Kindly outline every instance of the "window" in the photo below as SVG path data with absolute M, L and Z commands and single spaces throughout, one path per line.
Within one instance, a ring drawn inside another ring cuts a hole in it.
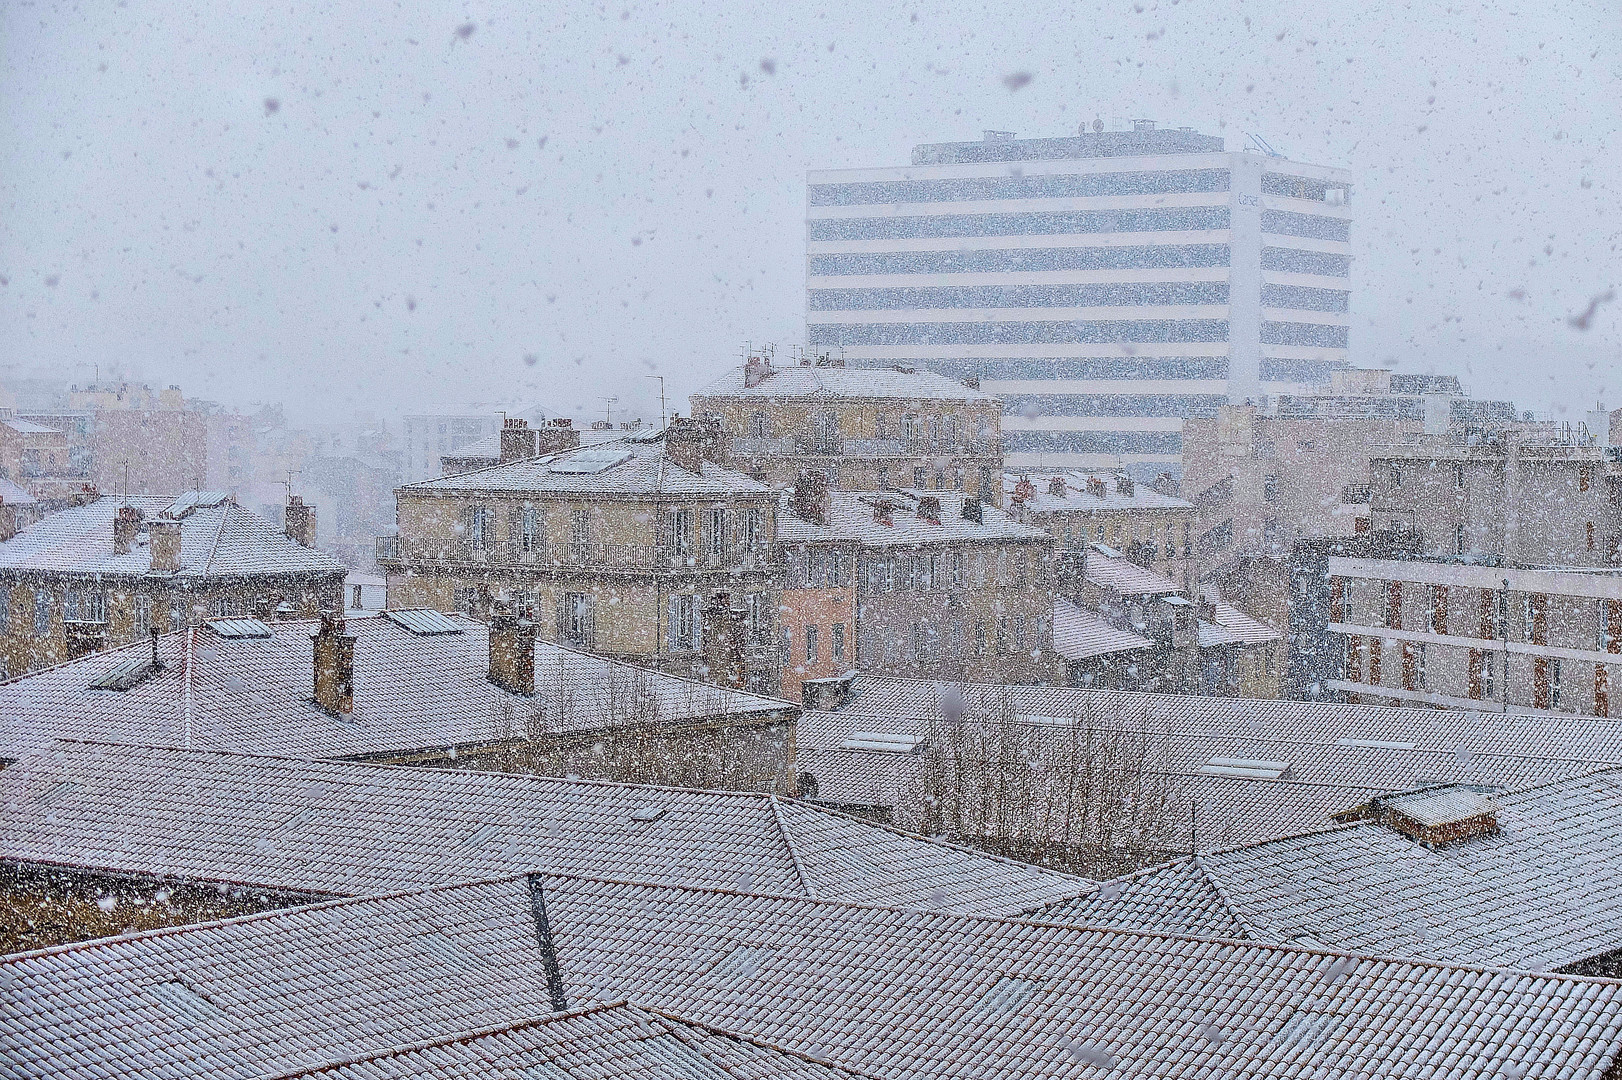
M 1550 667 L 1549 708 L 1558 709 L 1561 704 L 1561 688 L 1562 662 L 1560 658 L 1555 658 L 1550 661 Z
M 790 662 L 792 653 L 792 626 L 785 625 L 781 627 L 779 648 L 781 661 L 785 665 Z
M 1002 615 L 997 618 L 996 631 L 996 653 L 1003 656 L 1008 652 L 1009 638 L 1008 616 Z
M 818 661 L 818 628 L 814 625 L 808 625 L 804 627 L 805 659 L 806 663 L 813 664 Z
M 11 599 L 12 591 L 10 586 L 0 586 L 0 634 L 8 633 L 11 619 Z
M 1014 635 L 1014 648 L 1017 654 L 1026 652 L 1027 618 L 1023 613 L 1014 617 L 1013 621 Z
M 704 511 L 703 546 L 705 555 L 709 557 L 721 557 L 725 556 L 726 540 L 726 510 L 722 508 L 712 508 Z
M 881 465 L 878 469 L 878 473 L 877 486 L 881 489 L 885 489 L 889 487 L 889 470 L 887 465 Z
M 521 551 L 531 553 L 543 550 L 544 519 L 542 510 L 534 507 L 520 509 L 518 517 L 519 530 L 518 545 Z
M 1522 638 L 1523 642 L 1534 642 L 1536 638 L 1536 616 L 1532 596 L 1528 595 L 1524 599 L 1522 610 L 1523 617 Z
M 1590 521 L 1585 524 L 1586 542 L 1586 546 L 1587 550 L 1592 551 L 1596 549 L 1596 539 L 1595 526 L 1594 522 Z
M 1465 528 L 1462 522 L 1456 525 L 1455 532 L 1455 553 L 1460 555 L 1464 554 L 1466 550 L 1465 543 Z
M 592 598 L 586 593 L 564 593 L 561 606 L 559 634 L 565 643 L 583 648 L 591 648 L 594 634 Z
M 169 614 L 169 628 L 171 632 L 178 631 L 187 625 L 189 617 L 189 606 L 186 598 L 182 593 L 170 597 Z
M 1263 481 L 1263 493 L 1264 501 L 1269 502 L 1276 502 L 1279 500 L 1278 477 L 1275 475 L 1266 475 Z
M 736 513 L 738 524 L 738 541 L 745 550 L 754 550 L 759 547 L 762 536 L 762 521 L 760 508 L 746 508 Z
M 1586 464 L 1579 467 L 1578 482 L 1579 491 L 1585 492 L 1589 490 L 1592 482 L 1591 475 L 1591 466 Z
M 669 650 L 680 651 L 697 649 L 701 643 L 696 598 L 693 594 L 680 594 L 669 597 L 669 621 L 668 634 Z
M 489 546 L 493 537 L 490 530 L 490 509 L 481 506 L 468 508 L 467 535 L 473 549 L 482 550 Z
M 769 594 L 764 592 L 753 592 L 745 595 L 745 606 L 748 632 L 751 641 L 756 642 L 765 641 L 772 621 Z
M 832 658 L 835 663 L 842 663 L 845 658 L 845 626 L 841 623 L 835 623 L 832 627 Z
M 668 555 L 685 558 L 693 554 L 693 529 L 694 511 L 689 508 L 678 508 L 667 511 L 665 515 L 665 545 Z
M 1456 489 L 1461 490 L 1465 487 L 1465 473 L 1463 465 L 1455 465 L 1455 485 Z
M 887 423 L 885 414 L 881 411 L 875 414 L 874 429 L 876 439 L 885 439 L 887 436 Z
M 1393 466 L 1390 471 L 1391 488 L 1397 488 L 1401 486 L 1403 479 L 1403 472 L 1400 466 Z
M 962 466 L 953 466 L 952 485 L 953 490 L 958 491 L 964 490 L 964 474 Z
M 466 585 L 454 587 L 453 594 L 453 605 L 455 610 L 470 614 L 476 613 L 478 607 L 479 593 L 476 586 Z
M 1428 673 L 1427 669 L 1428 653 L 1427 643 L 1421 641 L 1417 645 L 1416 676 L 1417 688 L 1423 690 L 1428 688 Z
M 68 621 L 93 622 L 104 622 L 106 617 L 106 597 L 104 592 L 98 589 L 69 589 L 65 595 L 64 619 Z
M 768 434 L 767 414 L 763 412 L 755 412 L 750 415 L 748 425 L 748 433 L 751 438 L 765 438 Z
M 961 550 L 953 550 L 950 555 L 951 573 L 951 579 L 953 587 L 960 588 L 964 585 L 964 577 L 963 554 Z
M 927 418 L 927 428 L 930 445 L 938 447 L 941 439 L 941 434 L 940 419 L 938 415 L 932 415 Z
M 918 430 L 918 416 L 911 414 L 904 414 L 900 422 L 900 433 L 903 440 L 909 442 L 917 438 Z
M 921 465 L 913 469 L 913 488 L 921 490 L 927 488 L 927 469 Z
M 49 633 L 51 612 L 51 598 L 49 592 L 42 586 L 34 586 L 34 603 L 33 630 L 36 635 L 45 635 Z
M 814 421 L 813 431 L 814 449 L 823 453 L 838 453 L 841 449 L 839 434 L 839 418 L 837 412 L 825 410 L 818 413 Z
M 1595 651 L 1606 652 L 1610 651 L 1612 639 L 1610 632 L 1608 616 L 1609 612 L 1607 601 L 1599 598 L 1595 603 L 1595 632 L 1594 645 Z
M 571 511 L 569 546 L 571 558 L 582 559 L 589 557 L 591 542 L 591 528 L 590 511 L 586 509 L 576 509 Z
M 975 649 L 976 655 L 983 656 L 987 653 L 988 639 L 987 628 L 985 622 L 977 622 L 975 628 Z
M 1184 522 L 1182 525 L 1182 554 L 1185 558 L 1190 557 L 1192 553 L 1191 532 L 1191 522 Z
M 1495 698 L 1495 672 L 1496 658 L 1494 654 L 1488 653 L 1483 656 L 1482 673 L 1482 685 L 1485 698 L 1490 700 Z

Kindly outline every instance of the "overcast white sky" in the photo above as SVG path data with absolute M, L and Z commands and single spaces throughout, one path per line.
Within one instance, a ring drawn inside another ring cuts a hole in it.
M 913 143 L 978 137 L 982 127 L 1058 136 L 1093 118 L 1148 117 L 1227 136 L 1235 148 L 1256 131 L 1289 157 L 1351 167 L 1355 177 L 1353 353 L 1357 363 L 1459 373 L 1476 392 L 1513 396 L 1525 407 L 1622 405 L 1622 299 L 1600 306 L 1585 332 L 1567 321 L 1621 279 L 1622 27 L 1614 3 L 1441 5 L 1166 2 L 1083 4 L 607 4 L 279 3 L 272 12 L 226 3 L 3 3 L 0 12 L 0 368 L 119 369 L 233 404 L 285 400 L 295 414 L 329 417 L 365 407 L 390 412 L 471 400 L 534 400 L 586 417 L 611 393 L 657 411 L 654 374 L 665 375 L 674 402 L 733 360 L 743 340 L 796 342 L 803 336 L 805 170 L 907 163 Z M 1003 81 L 1017 71 L 1033 78 L 1014 92 Z

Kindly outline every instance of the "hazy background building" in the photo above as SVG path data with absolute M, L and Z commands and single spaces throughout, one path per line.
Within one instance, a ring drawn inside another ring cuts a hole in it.
M 1183 418 L 1214 416 L 1217 406 L 1321 385 L 1348 360 L 1350 273 L 1348 170 L 1288 161 L 1261 148 L 1229 153 L 1222 138 L 1139 120 L 1127 131 L 1084 130 L 1071 138 L 1018 139 L 1010 132 L 987 131 L 983 141 L 919 145 L 910 166 L 809 172 L 808 179 L 807 341 L 856 365 L 916 363 L 956 378 L 975 377 L 1006 402 L 1006 466 L 1123 468 L 1143 479 L 1180 471 Z

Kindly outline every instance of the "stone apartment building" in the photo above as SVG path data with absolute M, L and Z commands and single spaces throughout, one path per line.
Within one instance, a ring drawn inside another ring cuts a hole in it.
M 153 494 L 200 489 L 210 478 L 208 455 L 210 437 L 205 416 L 184 398 L 178 386 L 156 389 L 145 384 L 121 383 L 70 388 L 64 408 L 28 413 L 22 418 L 63 431 L 68 439 L 70 466 L 86 475 L 89 483 L 104 492 Z
M 1554 712 L 1609 716 L 1622 712 L 1611 700 L 1622 668 L 1622 469 L 1615 449 L 1550 425 L 1523 425 L 1495 434 L 1426 437 L 1411 447 L 1378 455 L 1371 464 L 1371 505 L 1376 533 L 1405 538 L 1415 555 L 1404 559 L 1330 557 L 1331 629 L 1344 643 L 1343 670 L 1329 686 L 1357 701 L 1418 702 L 1449 708 Z
M 167 633 L 206 618 L 297 613 L 309 618 L 322 609 L 342 610 L 345 567 L 329 556 L 312 548 L 316 511 L 296 498 L 287 506 L 285 526 L 280 529 L 218 492 L 189 492 L 179 496 L 106 497 L 51 515 L 0 544 L 0 677 L 9 677 L 143 638 L 152 632 Z
M 1192 595 L 1201 577 L 1193 558 L 1194 505 L 1127 476 L 1064 471 L 1004 475 L 1005 506 L 1016 520 L 1043 528 L 1053 536 L 1061 549 L 1080 549 L 1096 543 L 1120 550 L 1132 560 L 1174 581 L 1183 592 Z
M 902 490 L 869 493 L 830 491 L 820 472 L 807 472 L 789 496 L 777 519 L 777 560 L 783 576 L 779 646 L 783 656 L 783 694 L 794 698 L 807 680 L 834 678 L 851 669 L 879 674 L 1031 684 L 1052 678 L 1057 664 L 1052 648 L 1053 538 L 1040 529 L 1020 523 L 968 493 Z
M 1511 403 L 1467 398 L 1456 378 L 1442 376 L 1404 375 L 1381 369 L 1354 369 L 1334 372 L 1326 394 L 1279 397 L 1266 405 L 1220 405 L 1214 418 L 1191 418 L 1184 423 L 1182 495 L 1197 506 L 1195 556 L 1205 573 L 1222 578 L 1246 557 L 1282 557 L 1300 537 L 1349 536 L 1368 526 L 1368 466 L 1381 448 L 1404 444 L 1426 433 L 1495 429 L 1515 420 Z
M 776 690 L 775 594 L 770 567 L 778 495 L 769 488 L 718 463 L 720 437 L 715 424 L 676 417 L 668 427 L 609 442 L 531 456 L 516 427 L 503 464 L 403 486 L 396 491 L 397 535 L 378 539 L 378 562 L 387 577 L 389 606 L 459 610 L 485 617 L 502 600 L 538 613 L 549 638 L 574 647 L 728 685 Z
M 58 509 L 82 501 L 90 480 L 89 471 L 77 468 L 71 459 L 67 433 L 61 429 L 18 417 L 11 408 L 0 408 L 0 480 L 7 480 L 28 494 L 42 510 Z
M 800 472 L 810 467 L 824 472 L 834 487 L 847 490 L 909 489 L 976 493 L 983 503 L 1002 504 L 1002 401 L 974 386 L 910 368 L 848 369 L 840 359 L 820 355 L 780 368 L 765 354 L 756 356 L 689 398 L 693 415 L 720 423 L 726 460 L 733 467 L 779 490 L 793 486 Z

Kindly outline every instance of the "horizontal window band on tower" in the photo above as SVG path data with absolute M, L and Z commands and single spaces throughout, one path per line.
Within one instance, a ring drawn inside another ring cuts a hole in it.
M 1225 304 L 1229 301 L 1227 282 L 1136 282 L 1115 284 L 1019 285 L 842 289 L 811 289 L 808 294 L 809 310 L 857 310 L 953 308 L 1066 307 L 1118 305 Z
M 1040 212 L 968 214 L 896 218 L 853 218 L 814 220 L 808 223 L 808 240 L 815 241 L 936 237 L 1139 232 L 1199 229 L 1228 229 L 1230 212 L 1226 206 L 1074 212 Z
M 1263 322 L 1260 332 L 1260 341 L 1264 344 L 1310 346 L 1332 348 L 1348 348 L 1349 327 L 1295 322 Z
M 1306 237 L 1345 242 L 1349 242 L 1349 221 L 1323 216 L 1274 210 L 1263 210 L 1260 216 L 1261 232 L 1281 235 Z
M 919 203 L 989 199 L 1115 196 L 1147 194 L 1228 191 L 1230 183 L 1227 169 L 1122 172 L 1115 173 L 1003 176 L 904 181 L 878 181 L 811 185 L 808 190 L 809 206 Z
M 1093 379 L 1146 380 L 1183 380 L 1226 379 L 1229 361 L 1222 357 L 1157 357 L 1101 358 L 1052 357 L 1029 359 L 933 359 L 918 364 L 919 368 L 957 379 L 976 377 L 987 380 Z M 886 368 L 892 366 L 887 361 L 847 361 L 848 366 Z
M 1024 272 L 1108 269 L 1150 269 L 1192 267 L 1228 267 L 1231 249 L 1225 244 L 1155 245 L 1099 248 L 1052 248 L 892 252 L 812 255 L 807 262 L 811 276 L 828 275 L 984 272 Z
M 1343 191 L 1347 188 L 1344 182 L 1333 181 L 1269 172 L 1263 174 L 1260 185 L 1262 193 L 1291 198 L 1321 201 L 1326 201 L 1328 191 L 1332 188 Z
M 1333 277 L 1349 277 L 1350 256 L 1296 250 L 1287 248 L 1267 247 L 1261 251 L 1261 266 L 1263 270 L 1297 273 Z
M 1133 343 L 1178 342 L 1215 342 L 1228 340 L 1229 328 L 1228 320 L 1121 320 L 1077 322 L 964 323 L 808 324 L 809 344 L 819 347 L 951 344 L 1128 342 Z
M 1177 417 L 1211 418 L 1216 416 L 1218 407 L 1227 403 L 1227 395 L 1168 395 L 1127 393 L 1116 395 L 1026 394 L 1002 395 L 1006 413 L 1019 416 Z
M 1123 453 L 1176 454 L 1181 453 L 1181 434 L 1174 432 L 1090 431 L 1026 431 L 1004 431 L 1003 441 L 1005 453 Z
M 1320 360 L 1305 360 L 1262 357 L 1259 363 L 1260 379 L 1265 382 L 1310 383 L 1328 384 L 1332 371 L 1345 369 L 1348 365 L 1343 362 Z
M 1263 283 L 1261 293 L 1261 303 L 1263 307 L 1285 308 L 1331 312 L 1347 312 L 1349 308 L 1349 291 L 1319 289 L 1302 286 L 1279 285 Z

